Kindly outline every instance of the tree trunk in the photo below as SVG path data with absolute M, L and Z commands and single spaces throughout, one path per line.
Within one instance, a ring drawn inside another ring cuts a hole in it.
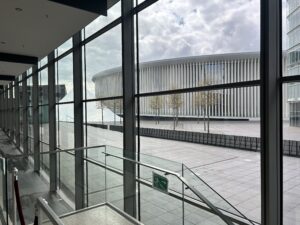
M 208 109 L 208 122 L 207 120 L 208 124 L 207 123 L 208 126 L 208 133 L 210 133 L 210 113 Z M 211 107 L 207 108 L 210 109 L 210 108 Z
M 200 107 L 198 105 L 197 110 L 197 115 L 198 117 L 197 122 L 199 125 L 200 121 Z
M 178 121 L 179 111 L 180 110 L 176 109 L 176 128 L 178 125 Z
M 116 125 L 116 104 L 114 100 L 114 105 L 113 106 L 114 110 L 113 108 L 114 116 L 114 125 Z
M 173 112 L 173 130 L 175 130 L 176 126 L 176 114 L 177 113 Z
M 204 108 L 203 113 L 203 121 L 204 127 L 204 131 L 206 131 L 206 112 Z
M 120 104 L 120 108 L 119 112 L 120 118 L 120 124 L 122 124 L 121 109 L 121 102 Z
M 102 118 L 102 124 L 104 124 L 104 117 L 103 108 L 103 104 L 101 102 L 101 112 L 102 116 L 101 114 Z

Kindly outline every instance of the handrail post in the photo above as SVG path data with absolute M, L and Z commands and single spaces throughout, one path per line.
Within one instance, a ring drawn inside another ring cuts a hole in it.
M 37 225 L 41 224 L 41 221 L 43 221 L 42 215 L 39 205 L 38 207 L 38 202 L 36 202 L 35 205 L 35 215 L 34 224 L 32 225 Z
M 16 179 L 17 181 L 18 177 L 17 178 L 18 174 L 18 170 L 15 166 L 12 171 L 12 210 L 13 214 L 12 221 L 13 225 L 17 225 L 17 208 L 15 192 L 14 191 L 15 187 L 14 184 Z

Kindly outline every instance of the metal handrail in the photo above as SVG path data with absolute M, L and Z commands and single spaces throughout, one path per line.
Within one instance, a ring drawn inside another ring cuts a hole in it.
M 187 169 L 196 177 L 208 187 L 223 200 L 231 207 L 239 213 L 242 217 L 253 225 L 255 224 L 249 219 L 235 207 L 228 201 L 222 196 L 217 192 L 208 184 L 196 174 L 189 168 L 184 164 L 183 164 L 186 169 Z
M 155 170 L 163 172 L 168 175 L 172 175 L 178 178 L 184 184 L 200 199 L 217 215 L 227 224 L 230 225 L 234 225 L 228 218 L 204 196 L 196 189 L 194 187 L 189 185 L 188 181 L 178 173 L 168 170 L 158 167 L 154 166 L 144 163 L 125 157 L 122 157 L 118 156 L 103 152 L 106 156 L 110 156 L 124 160 L 134 163 L 138 165 L 144 166 Z
M 178 173 L 151 165 L 146 163 L 139 162 L 129 158 L 117 156 L 109 153 L 103 152 L 101 152 L 107 156 L 111 156 L 117 158 L 129 161 L 133 163 L 147 167 L 159 171 L 163 172 L 168 175 L 172 175 L 178 178 L 184 184 L 200 199 L 217 215 L 224 221 L 229 225 L 233 225 L 233 223 L 232 222 L 228 220 L 228 216 L 225 216 L 220 210 L 195 188 L 193 186 L 189 185 L 188 181 Z M 108 145 L 99 145 L 97 146 L 83 147 L 68 149 L 61 149 L 54 151 L 42 152 L 40 153 L 41 155 L 48 154 L 65 153 L 63 152 L 76 155 L 75 154 L 70 152 L 74 152 L 83 150 L 87 149 L 100 148 L 106 147 Z M 13 158 L 24 157 L 33 156 L 34 154 L 11 155 L 8 155 L 4 154 L 6 159 L 7 158 Z M 91 163 L 99 165 L 98 164 L 98 162 L 87 158 L 83 159 Z M 250 220 L 237 210 L 242 216 L 242 218 L 246 219 L 248 221 L 252 224 L 253 224 Z M 228 205 L 232 206 L 231 204 Z M 236 209 L 235 207 L 232 208 Z M 209 187 L 212 189 L 210 186 Z M 218 193 L 217 194 L 220 196 Z
M 52 223 L 55 225 L 64 225 L 64 223 L 62 221 L 51 208 L 47 203 L 46 200 L 41 197 L 39 197 L 37 201 L 37 205 L 40 209 L 44 210 L 43 211 L 51 222 Z M 39 215 L 39 220 L 43 219 L 40 216 Z
M 41 155 L 52 154 L 68 152 L 73 152 L 80 151 L 88 149 L 101 148 L 108 146 L 106 145 L 99 145 L 97 146 L 85 147 L 81 147 L 69 149 L 65 149 L 55 148 L 58 149 L 54 151 L 40 152 L 39 154 Z M 0 156 L 0 158 L 12 159 L 19 158 L 23 158 L 27 157 L 34 156 L 34 153 L 21 154 L 17 155 L 11 155 L 3 153 L 0 153 L 0 155 L 3 155 L 3 157 Z

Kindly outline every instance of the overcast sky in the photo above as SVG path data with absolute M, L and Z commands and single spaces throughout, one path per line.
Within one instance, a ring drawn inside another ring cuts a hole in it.
M 259 51 L 260 47 L 260 7 L 259 0 L 161 0 L 139 13 L 139 36 L 140 58 L 140 62 L 171 58 L 212 54 L 255 51 Z M 121 66 L 121 27 L 120 25 L 101 36 L 87 45 L 87 77 L 90 80 L 94 74 L 107 69 Z M 87 36 L 98 30 L 102 27 L 120 16 L 120 3 L 119 3 L 109 10 L 107 17 L 100 17 L 87 27 L 86 32 Z M 284 49 L 286 45 L 286 23 L 284 20 L 283 27 Z M 283 18 L 286 18 L 286 5 L 284 1 L 283 6 Z
M 260 7 L 259 0 L 171 0 L 161 0 L 140 13 L 139 18 L 139 35 L 140 61 L 149 61 L 161 59 L 209 54 L 255 51 L 259 51 L 260 45 Z M 117 27 L 89 45 L 90 64 L 96 64 L 101 63 L 97 69 L 114 67 L 121 64 L 121 28 Z M 108 11 L 108 17 L 103 17 L 98 19 L 87 28 L 88 35 L 102 27 L 120 15 L 120 4 L 118 4 Z M 284 47 L 285 45 L 285 32 L 286 23 L 284 22 L 284 27 L 283 31 L 284 37 Z M 283 16 L 285 19 L 285 5 L 284 3 Z

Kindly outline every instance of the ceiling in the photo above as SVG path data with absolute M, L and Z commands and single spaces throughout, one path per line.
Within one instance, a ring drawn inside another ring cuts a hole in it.
M 20 62 L 18 57 L 15 57 L 19 63 L 12 62 L 4 57 L 0 57 L 0 75 L 9 75 L 16 76 L 22 73 L 33 65 L 24 63 L 23 59 L 27 57 L 33 58 L 37 60 L 44 57 L 67 40 L 73 35 L 95 19 L 101 14 L 105 16 L 107 7 L 113 5 L 116 0 L 92 0 L 89 1 L 102 5 L 106 10 L 100 10 L 97 14 L 96 10 L 82 9 L 78 5 L 74 6 L 72 1 L 66 0 L 53 1 L 45 0 L 0 0 L 0 28 L 1 32 L 0 39 L 0 54 L 7 53 L 6 55 L 20 56 Z M 89 4 L 88 1 L 74 1 L 80 4 Z

